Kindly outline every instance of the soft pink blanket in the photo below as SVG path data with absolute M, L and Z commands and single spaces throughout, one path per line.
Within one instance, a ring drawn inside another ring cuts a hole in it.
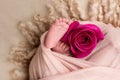
M 29 70 L 29 74 L 30 80 L 120 80 L 120 36 L 119 38 L 120 33 L 120 29 L 118 27 L 117 29 L 112 27 L 111 25 L 107 25 L 103 23 L 97 22 L 93 22 L 97 25 L 100 26 L 100 27 L 104 33 L 105 37 L 105 38 L 103 41 L 99 42 L 97 46 L 92 53 L 93 54 L 84 59 L 80 59 L 72 57 L 59 53 L 55 52 L 50 49 L 45 47 L 44 44 L 44 40 L 47 33 L 47 32 L 44 33 L 41 38 L 41 44 L 38 49 L 30 64 Z M 90 23 L 88 22 L 82 22 L 85 23 Z

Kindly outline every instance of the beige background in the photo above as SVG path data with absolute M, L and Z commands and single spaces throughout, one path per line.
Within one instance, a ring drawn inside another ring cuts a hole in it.
M 45 5 L 48 1 L 46 3 L 46 0 L 0 0 L 0 80 L 10 80 L 9 72 L 14 66 L 8 62 L 7 63 L 7 58 L 11 47 L 18 44 L 21 40 L 25 39 L 24 38 L 21 34 L 17 28 L 17 23 L 22 20 L 23 22 L 23 20 L 27 20 L 31 19 L 31 15 L 32 17 L 35 13 L 39 13 L 43 16 L 45 16 L 45 14 L 46 10 Z M 81 0 L 81 9 L 85 8 L 85 5 L 83 4 L 87 3 L 83 0 Z
M 10 50 L 10 48 L 14 45 L 15 45 L 20 42 L 23 38 L 23 37 L 20 33 L 17 28 L 17 23 L 21 20 L 25 20 L 31 18 L 31 16 L 32 16 L 36 13 L 41 13 L 43 16 L 43 11 L 45 11 L 45 6 L 44 8 L 45 1 L 43 0 L 0 0 L 0 80 L 10 80 L 9 74 L 8 74 L 10 70 L 10 69 L 15 66 L 13 66 L 9 63 L 7 61 L 8 54 Z

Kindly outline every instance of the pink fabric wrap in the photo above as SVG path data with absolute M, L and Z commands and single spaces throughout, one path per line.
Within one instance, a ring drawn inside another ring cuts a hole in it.
M 84 59 L 80 59 L 72 57 L 59 53 L 55 52 L 50 49 L 45 47 L 44 44 L 45 37 L 47 34 L 47 32 L 44 33 L 41 38 L 41 44 L 38 49 L 30 64 L 29 70 L 29 74 L 30 80 L 120 80 L 120 59 L 120 40 L 119 36 L 120 34 L 120 30 L 118 27 L 117 29 L 112 27 L 111 25 L 107 25 L 103 23 L 95 22 L 93 23 L 97 24 L 101 28 L 104 33 L 105 37 L 105 39 L 98 43 L 97 47 L 93 50 L 92 54 Z M 88 22 L 83 22 L 86 23 L 90 23 Z

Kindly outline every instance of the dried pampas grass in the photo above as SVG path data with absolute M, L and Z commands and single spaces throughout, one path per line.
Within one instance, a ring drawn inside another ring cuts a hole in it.
M 21 41 L 21 43 L 11 49 L 9 60 L 12 63 L 16 65 L 16 67 L 12 70 L 10 71 L 10 75 L 12 78 L 12 80 L 29 80 L 28 75 L 28 70 L 30 61 L 33 55 L 35 54 L 36 50 L 40 44 L 39 39 L 42 34 L 43 33 L 47 30 L 49 29 L 51 23 L 57 18 L 62 17 L 71 19 L 82 20 L 96 20 L 101 21 L 106 23 L 110 23 L 114 25 L 115 26 L 119 26 L 120 28 L 120 0 L 89 0 L 87 9 L 86 13 L 81 11 L 85 11 L 80 9 L 80 1 L 82 0 L 51 0 L 52 2 L 52 4 L 47 5 L 49 11 L 47 17 L 44 18 L 39 15 L 41 14 L 35 14 L 37 15 L 33 16 L 33 21 L 28 21 L 20 22 L 18 26 L 18 28 L 25 37 L 26 39 L 26 41 Z
M 115 26 L 120 26 L 120 0 L 90 0 L 89 5 L 89 19 L 92 20 L 96 20 L 101 21 L 106 23 L 110 23 L 114 25 Z

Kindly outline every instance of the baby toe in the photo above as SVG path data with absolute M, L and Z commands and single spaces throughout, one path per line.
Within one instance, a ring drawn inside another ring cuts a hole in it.
M 59 23 L 59 19 L 56 19 L 55 22 L 58 23 Z
M 68 22 L 69 26 L 73 21 L 71 20 L 69 20 Z
M 64 49 L 62 50 L 66 50 L 66 45 L 64 43 L 62 48 Z
M 69 23 L 69 19 L 66 19 L 66 23 L 68 24 Z
M 63 18 L 59 18 L 59 22 L 63 22 Z
M 63 42 L 62 44 L 61 42 L 60 47 L 63 48 L 64 46 Z
M 64 18 L 63 17 L 62 22 L 66 22 L 66 19 Z

